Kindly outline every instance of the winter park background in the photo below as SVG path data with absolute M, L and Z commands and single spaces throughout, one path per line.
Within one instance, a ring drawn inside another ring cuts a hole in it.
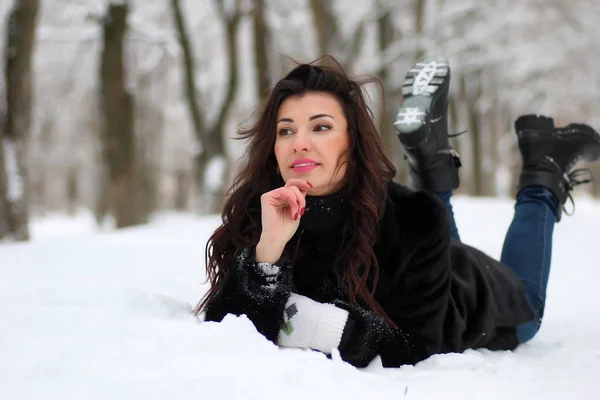
M 497 257 L 512 214 L 512 199 L 519 162 L 512 122 L 521 113 L 553 114 L 560 125 L 578 120 L 600 129 L 600 84 L 597 25 L 600 3 L 594 0 L 561 1 L 557 0 L 287 0 L 0 0 L 0 39 L 2 66 L 0 85 L 0 399 L 310 398 L 600 399 L 600 302 L 596 299 L 600 229 L 600 181 L 575 191 L 576 212 L 556 226 L 552 270 L 544 325 L 536 339 L 512 352 L 475 351 L 435 356 L 414 366 L 384 370 L 375 362 L 363 371 L 313 352 L 280 349 L 263 339 L 245 317 L 232 317 L 219 324 L 201 322 L 189 313 L 204 291 L 204 245 L 219 222 L 219 208 L 245 144 L 231 140 L 239 124 L 248 124 L 265 89 L 292 65 L 286 56 L 306 62 L 326 53 L 333 54 L 353 73 L 378 75 L 386 87 L 386 110 L 377 87 L 369 87 L 373 109 L 389 152 L 398 168 L 397 181 L 406 180 L 406 165 L 389 123 L 401 101 L 398 89 L 407 68 L 421 55 L 435 53 L 447 56 L 452 66 L 450 118 L 452 132 L 469 131 L 454 142 L 463 159 L 462 184 L 454 208 L 463 240 Z

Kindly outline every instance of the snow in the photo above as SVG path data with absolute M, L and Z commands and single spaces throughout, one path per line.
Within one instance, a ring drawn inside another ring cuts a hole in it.
M 7 185 L 7 198 L 9 202 L 16 203 L 22 200 L 23 194 L 23 180 L 19 169 L 17 151 L 17 145 L 14 140 L 7 137 L 3 139 L 3 147 L 6 173 Z
M 149 226 L 117 231 L 95 229 L 92 215 L 80 212 L 76 218 L 53 216 L 32 222 L 33 242 L 0 245 L 0 361 L 0 399 L 163 399 L 167 398 L 228 399 L 330 399 L 334 398 L 491 399 L 600 399 L 600 318 L 600 303 L 594 298 L 600 276 L 596 254 L 600 228 L 600 203 L 578 196 L 576 215 L 564 218 L 556 228 L 553 264 L 544 325 L 536 339 L 512 352 L 468 351 L 463 354 L 436 355 L 418 365 L 386 370 L 376 363 L 361 371 L 333 357 L 333 361 L 318 353 L 293 349 L 279 349 L 259 335 L 246 317 L 227 317 L 221 324 L 202 322 L 191 316 L 190 311 L 207 287 L 202 283 L 204 244 L 219 222 L 219 218 L 172 214 L 161 215 Z M 512 201 L 505 199 L 474 199 L 459 196 L 454 204 L 462 239 L 497 257 L 512 214 Z

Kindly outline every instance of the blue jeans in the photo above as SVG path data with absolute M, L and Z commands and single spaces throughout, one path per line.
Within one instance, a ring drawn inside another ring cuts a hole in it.
M 545 307 L 546 292 L 549 276 L 551 260 L 553 228 L 558 216 L 559 204 L 554 194 L 544 187 L 529 187 L 520 191 L 517 198 L 513 220 L 507 232 L 503 247 L 500 261 L 512 270 L 523 281 L 526 294 L 534 312 L 534 319 L 517 327 L 518 338 L 520 343 L 524 343 L 532 339 L 540 329 Z M 436 193 L 445 204 L 451 218 L 452 236 L 460 241 L 450 199 L 452 195 L 451 191 Z

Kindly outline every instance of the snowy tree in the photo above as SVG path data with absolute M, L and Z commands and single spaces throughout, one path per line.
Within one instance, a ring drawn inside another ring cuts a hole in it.
M 596 72 L 598 39 L 593 30 L 600 13 L 600 2 L 582 0 L 567 6 L 559 1 L 525 0 L 517 3 L 504 0 L 346 0 L 178 1 L 187 31 L 190 52 L 183 47 L 171 1 L 129 0 L 127 32 L 124 38 L 125 87 L 133 98 L 133 148 L 136 176 L 132 193 L 136 221 L 149 221 L 154 209 L 178 209 L 216 212 L 245 146 L 243 142 L 231 140 L 239 126 L 253 121 L 261 93 L 294 65 L 287 57 L 306 63 L 326 53 L 334 55 L 352 75 L 370 74 L 380 78 L 386 90 L 385 110 L 379 89 L 373 84 L 367 88 L 387 151 L 400 171 L 395 179 L 405 182 L 406 163 L 391 123 L 402 101 L 401 88 L 405 72 L 420 55 L 441 54 L 450 60 L 452 72 L 449 113 L 451 134 L 468 129 L 468 133 L 453 141 L 463 159 L 461 193 L 513 195 L 520 163 L 512 123 L 522 113 L 542 113 L 555 116 L 558 126 L 577 120 L 600 128 L 599 99 L 594 90 L 600 78 Z M 39 24 L 31 60 L 32 84 L 31 114 L 26 177 L 21 182 L 24 193 L 29 193 L 29 210 L 34 216 L 57 210 L 75 213 L 82 209 L 101 209 L 99 201 L 104 173 L 99 69 L 103 30 L 102 19 L 110 0 L 47 0 L 39 4 Z M 0 17 L 6 22 L 15 2 L 0 2 Z M 6 86 L 2 86 L 1 112 L 7 113 Z M 190 92 L 197 96 L 194 108 L 190 106 Z M 0 203 L 0 214 L 6 215 L 6 201 Z M 260 19 L 256 19 L 255 6 L 262 5 Z M 600 184 L 597 180 L 592 192 L 600 195 Z M 9 230 L 6 217 L 0 229 Z M 200 120 L 191 110 L 200 110 Z
M 32 102 L 34 82 L 31 72 L 31 65 L 39 4 L 39 0 L 22 0 L 13 2 L 6 28 L 6 41 L 4 49 L 4 79 L 6 91 L 6 106 L 4 111 L 0 141 L 0 191 L 0 227 L 0 239 L 8 235 L 17 240 L 29 240 L 29 218 L 28 209 L 29 193 L 27 184 L 29 172 L 27 163 L 30 132 L 32 124 Z
M 125 40 L 128 25 L 127 20 L 129 6 L 127 2 L 119 4 L 109 2 L 103 24 L 103 44 L 100 68 L 100 80 L 101 84 L 100 99 L 102 118 L 102 136 L 103 152 L 106 170 L 106 193 L 107 209 L 112 211 L 117 227 L 133 226 L 139 223 L 135 210 L 137 206 L 135 193 L 136 185 L 135 143 L 134 124 L 134 97 L 126 84 L 128 79 L 124 60 Z
M 219 210 L 225 194 L 228 163 L 224 133 L 225 124 L 230 112 L 237 89 L 238 83 L 238 50 L 237 46 L 238 38 L 238 27 L 241 16 L 240 0 L 236 0 L 229 9 L 227 5 L 219 1 L 215 2 L 216 9 L 224 29 L 228 75 L 226 81 L 225 95 L 217 109 L 214 117 L 205 117 L 206 109 L 201 106 L 201 102 L 198 98 L 198 87 L 196 83 L 196 77 L 195 58 L 182 8 L 178 0 L 171 0 L 172 11 L 177 29 L 180 46 L 183 51 L 185 82 L 185 92 L 199 150 L 196 159 L 196 188 L 203 201 L 203 210 L 215 212 Z M 213 185 L 207 184 L 216 181 Z

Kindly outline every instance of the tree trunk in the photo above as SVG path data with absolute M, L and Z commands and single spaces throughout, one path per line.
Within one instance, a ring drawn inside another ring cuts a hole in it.
M 463 166 L 459 171 L 461 175 L 461 183 L 458 191 L 465 194 L 473 194 L 475 185 L 474 180 L 474 174 L 475 164 L 473 158 L 473 152 L 472 150 L 474 141 L 472 135 L 470 123 L 470 108 L 467 95 L 467 89 L 465 72 L 461 69 L 454 75 L 458 84 L 457 93 L 453 100 L 454 108 L 457 124 L 459 124 L 467 130 L 468 134 L 467 136 L 456 141 L 460 147 L 456 149 L 461 157 Z
M 102 226 L 103 222 L 104 222 L 106 217 L 109 213 L 109 179 L 107 175 L 107 170 L 108 168 L 104 165 L 105 161 L 101 159 L 101 164 L 103 164 L 100 170 L 97 186 L 97 192 L 95 195 L 94 213 L 95 221 L 98 226 Z
M 489 158 L 487 162 L 489 166 L 489 191 L 488 196 L 498 196 L 501 194 L 506 194 L 506 190 L 503 186 L 505 177 L 501 174 L 504 170 L 506 165 L 504 160 L 500 158 L 500 114 L 499 91 L 497 83 L 497 72 L 494 67 L 486 73 L 488 85 L 488 97 L 490 101 L 489 109 L 487 111 L 489 128 L 487 150 Z
M 426 0 L 416 0 L 414 8 L 414 14 L 415 18 L 414 22 L 415 36 L 420 38 L 423 34 L 423 30 L 425 14 L 425 4 Z M 402 182 L 408 182 L 408 163 L 404 163 L 398 172 L 399 178 Z M 415 53 L 414 62 L 415 62 L 422 58 L 425 54 L 425 50 L 420 46 Z
M 176 173 L 176 186 L 175 190 L 174 203 L 173 207 L 179 211 L 189 211 L 190 208 L 189 203 L 189 199 L 190 189 L 192 186 L 192 180 L 187 172 L 179 169 Z
M 458 96 L 454 96 L 450 95 L 448 105 L 448 125 L 449 133 L 454 134 L 460 132 L 459 125 L 459 111 L 458 113 L 459 105 Z M 451 144 L 459 155 L 464 166 L 465 162 L 463 152 L 463 143 L 460 139 L 452 142 Z M 454 191 L 457 193 L 463 193 L 468 192 L 464 177 L 464 167 L 459 169 L 461 185 Z
M 103 27 L 103 48 L 101 56 L 101 68 L 100 72 L 101 90 L 101 104 L 104 122 L 103 127 L 103 150 L 108 176 L 108 201 L 110 210 L 113 214 L 118 228 L 128 227 L 141 223 L 137 219 L 135 196 L 136 186 L 135 158 L 134 119 L 134 98 L 126 89 L 126 76 L 124 56 L 125 39 L 127 28 L 128 3 L 121 4 L 109 3 Z
M 425 14 L 425 10 L 426 0 L 416 0 L 415 7 L 415 37 L 421 38 L 424 32 L 423 33 Z M 424 50 L 420 45 L 415 56 L 415 61 L 420 59 L 424 57 L 425 53 L 425 48 Z
M 380 133 L 387 149 L 391 149 L 394 143 L 398 140 L 391 127 L 395 117 L 394 112 L 395 110 L 392 105 L 389 96 L 385 95 L 385 107 L 381 107 L 381 116 Z M 378 35 L 379 49 L 382 55 L 394 39 L 393 36 L 393 28 L 391 25 L 391 15 L 390 10 L 381 14 L 377 22 L 378 24 Z M 383 65 L 380 71 L 379 76 L 383 84 L 384 88 L 391 87 L 389 65 Z M 388 154 L 391 158 L 394 154 Z
M 138 75 L 136 87 L 135 120 L 136 154 L 135 158 L 137 175 L 136 200 L 136 218 L 145 223 L 149 222 L 152 215 L 158 207 L 158 194 L 159 190 L 158 177 L 158 172 L 160 168 L 160 152 L 164 127 L 164 114 L 161 109 L 160 103 L 165 92 L 163 86 L 167 70 L 163 67 L 167 64 L 163 58 L 157 68 L 144 72 Z
M 318 51 L 320 56 L 327 54 L 332 54 L 335 46 L 338 35 L 337 22 L 335 17 L 333 14 L 331 0 L 310 0 L 309 4 L 313 20 L 316 35 Z
M 1 240 L 9 235 L 11 231 L 9 221 L 10 216 L 9 211 L 7 195 L 6 175 L 4 157 L 4 149 L 2 137 L 4 128 L 3 124 L 0 124 L 0 240 Z M 3 121 L 5 120 L 3 113 L 0 113 L 0 120 Z
M 9 213 L 7 193 L 7 184 L 6 180 L 7 176 L 5 167 L 4 156 L 4 148 L 3 144 L 5 125 L 3 122 L 6 121 L 6 113 L 5 96 L 0 94 L 0 240 L 8 236 L 10 232 L 9 219 Z M 0 74 L 0 88 L 4 88 L 6 86 L 4 83 L 4 74 Z
M 253 21 L 253 27 L 255 50 L 257 94 L 261 103 L 266 97 L 268 88 L 270 84 L 270 73 L 267 50 L 268 32 L 265 21 L 264 10 L 264 0 L 254 0 Z
M 201 207 L 202 211 L 215 212 L 220 208 L 224 196 L 226 183 L 225 179 L 227 175 L 222 176 L 223 187 L 215 193 L 207 193 L 206 186 L 206 170 L 209 162 L 215 157 L 221 156 L 226 158 L 226 146 L 223 132 L 228 115 L 233 103 L 238 84 L 237 30 L 241 15 L 240 0 L 228 5 L 235 7 L 233 11 L 225 9 L 226 5 L 221 0 L 216 0 L 216 6 L 225 25 L 229 74 L 227 81 L 226 94 L 217 114 L 217 118 L 212 126 L 206 126 L 196 93 L 195 71 L 193 53 L 180 4 L 178 0 L 171 0 L 172 9 L 178 31 L 179 42 L 183 50 L 184 64 L 184 73 L 186 84 L 186 95 L 189 109 L 193 119 L 195 134 L 201 149 L 195 163 L 196 189 L 202 203 Z
M 360 47 L 364 44 L 364 39 L 366 20 L 359 21 L 347 37 L 342 36 L 338 23 L 340 16 L 335 15 L 333 0 L 310 0 L 309 5 L 311 11 L 319 56 L 330 55 L 336 58 L 336 60 L 348 70 L 351 71 L 360 54 Z
M 482 155 L 482 136 L 481 127 L 479 119 L 478 103 L 481 93 L 481 82 L 479 81 L 477 72 L 471 72 L 471 79 L 466 78 L 464 74 L 461 74 L 461 85 L 464 91 L 467 106 L 469 130 L 472 143 L 471 149 L 472 153 L 473 189 L 473 195 L 480 196 L 484 194 L 482 164 L 483 160 Z M 467 80 L 471 80 L 472 86 L 467 85 Z
M 22 241 L 30 239 L 28 205 L 29 197 L 27 161 L 27 149 L 30 133 L 33 98 L 33 80 L 31 72 L 31 65 L 35 36 L 39 0 L 21 0 L 15 1 L 8 20 L 5 50 L 6 112 L 3 129 L 0 161 L 2 177 L 0 181 L 0 200 L 3 204 L 0 208 L 0 239 L 4 236 L 2 231 L 7 231 L 13 239 Z
M 72 217 L 76 215 L 79 206 L 78 201 L 79 201 L 78 172 L 77 168 L 69 167 L 67 172 L 66 189 L 67 209 L 68 215 L 72 216 Z
M 592 169 L 594 180 L 592 184 L 592 195 L 597 198 L 600 198 L 600 166 L 596 166 Z
M 393 125 L 400 101 L 399 95 L 395 94 L 396 91 L 389 90 L 385 92 L 384 103 L 386 107 L 381 106 L 381 112 L 380 135 L 390 158 L 398 170 L 397 177 L 401 182 L 408 182 L 408 165 L 404 160 L 402 156 L 403 153 Z M 378 26 L 378 41 L 380 53 L 383 54 L 396 39 L 395 31 L 392 20 L 392 12 L 389 10 L 385 11 L 381 10 L 380 15 L 377 22 Z M 382 65 L 379 75 L 385 89 L 394 87 L 392 73 L 389 65 Z M 381 7 L 380 2 L 377 6 Z

